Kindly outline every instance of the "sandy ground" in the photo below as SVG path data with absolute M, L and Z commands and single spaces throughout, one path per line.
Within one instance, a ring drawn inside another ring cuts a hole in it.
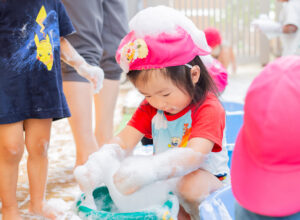
M 74 219 L 70 210 L 76 199 L 80 194 L 80 191 L 72 175 L 74 162 L 75 162 L 75 147 L 69 125 L 67 119 L 63 119 L 53 123 L 49 153 L 49 166 L 47 190 L 46 197 L 54 202 L 56 206 L 59 205 L 61 209 L 64 205 L 64 215 L 59 219 Z M 243 102 L 247 89 L 253 79 L 259 72 L 262 68 L 257 64 L 251 64 L 253 65 L 239 66 L 237 74 L 229 76 L 229 84 L 221 97 L 221 100 L 230 101 Z M 37 216 L 30 215 L 27 210 L 29 198 L 28 189 L 28 183 L 26 165 L 27 152 L 25 152 L 20 165 L 17 195 L 19 206 L 22 212 L 24 219 L 44 219 Z M 115 112 L 115 123 L 116 129 L 122 118 L 122 111 L 124 104 L 126 102 L 126 95 L 133 87 L 128 83 L 126 83 L 121 86 L 120 95 L 118 101 L 117 108 Z M 69 208 L 69 212 L 65 210 Z

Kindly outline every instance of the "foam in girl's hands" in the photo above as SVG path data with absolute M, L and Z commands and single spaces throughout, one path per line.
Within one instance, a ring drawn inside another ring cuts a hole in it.
M 89 175 L 89 170 L 84 166 L 78 166 L 74 171 L 74 175 L 77 181 L 82 189 L 81 189 L 85 194 L 85 199 L 82 204 L 82 205 L 87 207 L 91 209 L 96 209 L 96 206 L 93 197 L 92 193 L 96 185 L 91 182 L 89 182 L 89 179 L 87 175 Z
M 134 212 L 156 207 L 161 206 L 168 198 L 168 194 L 171 190 L 171 186 L 170 182 L 166 181 L 160 181 L 146 186 L 134 193 L 129 195 L 124 195 L 119 192 L 116 188 L 113 182 L 113 176 L 120 167 L 120 161 L 116 160 L 100 163 L 103 169 L 104 175 L 104 184 L 108 187 L 110 195 L 115 204 L 118 208 L 120 212 Z M 139 166 L 139 164 L 136 165 Z
M 82 191 L 85 193 L 86 197 L 82 205 L 95 210 L 96 208 L 95 202 L 92 194 L 94 190 L 102 184 L 103 184 L 103 167 L 100 165 L 104 163 L 109 163 L 113 160 L 119 160 L 124 157 L 124 152 L 119 145 L 112 144 L 108 144 L 101 147 L 101 149 L 94 153 L 90 155 L 87 161 L 84 165 L 77 167 L 74 171 L 74 175 L 76 180 L 79 184 Z
M 85 203 L 84 201 L 83 205 L 95 210 L 97 209 L 92 194 L 93 190 L 100 186 L 102 182 L 107 186 L 111 197 L 120 212 L 133 212 L 146 209 L 157 206 L 161 206 L 168 198 L 168 193 L 172 190 L 171 185 L 173 186 L 176 184 L 169 184 L 175 180 L 165 181 L 160 181 L 146 186 L 134 193 L 126 196 L 120 193 L 116 188 L 113 182 L 113 177 L 120 166 L 120 160 L 122 160 L 123 156 L 119 151 L 118 147 L 110 145 L 104 145 L 99 151 L 91 155 L 88 160 L 83 166 L 79 166 L 73 171 L 76 179 L 80 185 L 86 196 Z M 130 157 L 125 160 L 132 160 Z M 141 166 L 143 164 L 137 164 L 137 166 Z M 133 156 L 136 158 L 139 156 Z

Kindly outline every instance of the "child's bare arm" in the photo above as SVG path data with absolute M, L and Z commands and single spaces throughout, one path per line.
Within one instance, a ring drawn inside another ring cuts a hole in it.
M 158 176 L 159 176 L 159 179 L 165 179 L 184 175 L 193 171 L 199 168 L 204 160 L 206 155 L 211 152 L 214 145 L 213 141 L 203 138 L 192 138 L 188 143 L 187 148 L 176 148 L 172 150 L 166 151 L 162 153 L 157 155 L 155 159 L 157 164 L 162 168 L 165 167 L 169 167 L 169 170 L 160 169 Z
M 102 85 L 104 77 L 104 73 L 102 69 L 97 66 L 93 66 L 88 64 L 84 59 L 65 38 L 61 37 L 60 39 L 61 49 L 61 59 L 66 63 L 74 68 L 78 73 L 79 74 L 87 79 L 91 82 L 92 82 L 94 87 L 94 90 L 97 94 L 102 87 Z
M 214 143 L 207 139 L 203 138 L 192 138 L 188 143 L 186 148 L 176 148 L 170 151 L 167 151 L 161 154 L 158 154 L 154 159 L 161 169 L 158 172 L 158 179 L 166 179 L 174 177 L 181 176 L 185 175 L 199 168 L 204 160 L 206 155 L 210 153 L 212 150 Z M 163 169 L 167 167 L 170 169 Z
M 112 139 L 109 143 L 113 144 L 117 144 L 122 147 L 125 151 L 131 151 L 138 143 L 142 138 L 144 135 L 136 129 L 135 128 L 130 126 L 126 126 L 119 134 Z

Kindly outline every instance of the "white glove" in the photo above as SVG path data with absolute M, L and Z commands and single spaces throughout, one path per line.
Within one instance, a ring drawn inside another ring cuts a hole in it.
M 79 75 L 83 76 L 91 82 L 92 82 L 94 90 L 94 93 L 98 93 L 102 87 L 103 86 L 104 74 L 103 70 L 100 67 L 96 66 L 89 65 L 88 63 L 84 61 L 85 62 L 81 63 L 78 67 L 75 67 L 75 68 Z
M 103 172 L 102 168 L 105 167 L 103 164 L 109 163 L 110 160 L 115 159 L 120 160 L 125 156 L 125 152 L 124 151 L 119 145 L 113 144 L 106 144 L 101 147 L 98 151 L 90 155 L 87 161 L 84 165 L 79 166 L 74 170 L 74 174 L 75 178 L 79 185 L 82 191 L 86 192 L 90 192 L 94 190 L 95 188 L 100 186 L 103 182 Z

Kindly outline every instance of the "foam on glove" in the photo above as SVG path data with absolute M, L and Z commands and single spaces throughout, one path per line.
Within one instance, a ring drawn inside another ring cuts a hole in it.
M 90 65 L 85 62 L 84 62 L 75 68 L 79 75 L 83 76 L 91 82 L 93 83 L 94 89 L 94 93 L 98 93 L 102 87 L 103 86 L 104 74 L 103 70 L 99 67 Z
M 256 19 L 250 23 L 255 27 L 256 27 L 262 31 L 269 39 L 279 36 L 282 32 L 282 28 L 281 24 L 270 19 L 267 15 L 263 14 L 261 14 L 258 19 Z

